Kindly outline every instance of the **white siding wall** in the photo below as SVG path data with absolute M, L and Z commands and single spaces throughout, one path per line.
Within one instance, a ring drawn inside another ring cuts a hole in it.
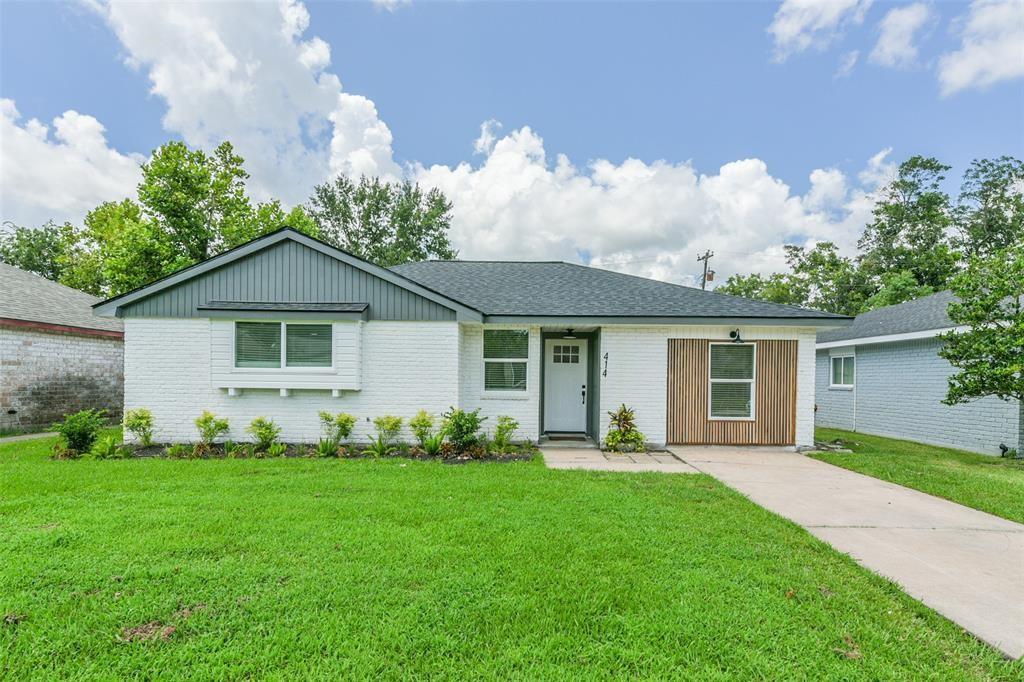
M 489 417 L 484 424 L 485 431 L 492 432 L 498 415 L 509 415 L 520 423 L 515 439 L 539 440 L 540 371 L 542 358 L 540 328 L 536 326 L 487 325 L 489 329 L 528 328 L 530 333 L 527 381 L 527 390 L 520 395 L 512 392 L 490 393 L 483 390 L 483 325 L 462 323 L 460 343 L 460 401 L 463 408 L 469 410 L 480 408 L 482 416 Z
M 372 418 L 386 413 L 409 419 L 421 408 L 439 414 L 458 401 L 459 330 L 456 322 L 394 322 L 372 321 L 365 324 L 362 337 L 362 390 L 344 392 L 340 398 L 332 398 L 328 390 L 298 390 L 284 398 L 275 390 L 247 389 L 238 397 L 229 397 L 225 389 L 214 388 L 211 369 L 212 324 L 206 319 L 129 318 L 125 320 L 125 408 L 146 407 L 153 411 L 157 442 L 196 441 L 197 435 L 193 421 L 205 408 L 230 419 L 232 440 L 249 440 L 244 428 L 257 416 L 272 418 L 282 429 L 282 440 L 313 442 L 319 437 L 318 410 L 346 411 L 359 417 L 354 437 L 362 440 L 373 434 Z
M 737 327 L 658 326 L 608 326 L 601 330 L 601 355 L 607 354 L 607 376 L 601 376 L 600 407 L 600 436 L 608 431 L 608 413 L 624 403 L 635 409 L 638 427 L 652 443 L 663 444 L 666 440 L 667 349 L 669 338 L 699 338 L 729 340 L 729 333 Z M 815 330 L 787 327 L 739 327 L 743 340 L 770 339 L 793 339 L 798 341 L 796 446 L 813 445 L 815 358 Z M 604 370 L 604 360 L 602 356 L 600 370 Z

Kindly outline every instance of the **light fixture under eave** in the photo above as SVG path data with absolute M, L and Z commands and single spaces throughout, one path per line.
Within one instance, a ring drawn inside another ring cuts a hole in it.
M 573 330 L 572 328 L 568 328 L 565 334 L 563 334 L 562 338 L 565 339 L 576 339 L 577 337 L 573 334 Z

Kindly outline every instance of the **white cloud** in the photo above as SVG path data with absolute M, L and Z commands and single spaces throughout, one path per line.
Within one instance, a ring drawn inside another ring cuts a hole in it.
M 421 184 L 440 188 L 455 204 L 451 237 L 465 258 L 580 260 L 580 254 L 590 254 L 595 265 L 673 281 L 691 282 L 697 267 L 694 255 L 708 247 L 717 252 L 714 265 L 721 279 L 736 272 L 769 272 L 785 268 L 782 244 L 833 240 L 849 253 L 870 210 L 869 188 L 850 189 L 844 175 L 836 169 L 815 170 L 811 175 L 811 188 L 806 196 L 795 195 L 785 183 L 770 174 L 763 160 L 747 159 L 725 164 L 713 175 L 701 175 L 689 163 L 652 162 L 628 159 L 620 164 L 598 159 L 582 169 L 560 154 L 550 162 L 542 138 L 526 126 L 488 143 L 490 150 L 480 165 L 413 167 L 411 176 Z M 884 160 L 884 154 L 875 160 L 873 173 Z
M 276 196 L 291 204 L 306 200 L 313 185 L 336 173 L 377 175 L 394 180 L 402 171 L 392 158 L 391 135 L 371 100 L 344 92 L 337 76 L 325 70 L 330 62 L 330 46 L 318 37 L 305 37 L 311 18 L 304 4 L 295 0 L 283 0 L 278 3 L 142 3 L 113 0 L 100 11 L 127 50 L 127 63 L 148 73 L 152 92 L 164 99 L 168 107 L 162 123 L 167 130 L 181 135 L 189 145 L 210 149 L 224 140 L 232 141 L 251 175 L 250 188 L 257 198 Z
M 873 0 L 785 0 L 774 15 L 773 21 L 767 30 L 772 34 L 774 42 L 774 56 L 776 61 L 783 61 L 791 55 L 810 49 L 822 50 L 834 42 L 848 25 L 862 23 L 866 13 Z
M 975 0 L 971 5 L 967 15 L 959 20 L 961 44 L 958 50 L 944 54 L 939 61 L 938 76 L 943 95 L 949 95 L 968 88 L 984 88 L 998 82 L 1024 76 L 1024 3 L 1020 0 Z
M 841 59 L 840 65 L 835 74 L 835 78 L 840 78 L 848 76 L 852 71 L 858 60 L 859 56 L 859 50 L 853 50 L 844 54 Z
M 893 150 L 890 146 L 877 153 L 868 160 L 867 165 L 858 175 L 858 180 L 865 186 L 871 189 L 876 189 L 891 182 L 896 177 L 897 163 L 887 160 Z
M 373 4 L 379 8 L 386 10 L 389 12 L 395 12 L 401 7 L 411 5 L 411 0 L 372 0 Z
M 918 51 L 915 41 L 916 34 L 929 20 L 932 14 L 929 6 L 924 3 L 917 3 L 895 8 L 887 13 L 879 24 L 879 38 L 869 57 L 871 62 L 884 66 L 905 68 L 913 65 L 917 59 Z
M 52 129 L 35 119 L 20 124 L 21 117 L 13 100 L 1 99 L 0 107 L 0 218 L 22 225 L 35 226 L 52 219 L 58 222 L 80 219 L 88 210 L 105 201 L 122 199 L 133 194 L 140 177 L 141 156 L 122 154 L 109 146 L 105 136 L 105 128 L 94 118 L 69 109 L 52 121 Z

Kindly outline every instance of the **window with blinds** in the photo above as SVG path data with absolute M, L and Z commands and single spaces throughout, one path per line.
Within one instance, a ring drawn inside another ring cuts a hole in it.
M 332 324 L 284 324 L 277 322 L 240 322 L 235 322 L 235 368 L 281 368 L 283 361 L 285 368 L 332 367 Z
M 713 419 L 752 419 L 754 415 L 754 389 L 756 348 L 754 344 L 720 343 L 722 344 L 710 344 L 710 364 L 709 379 L 710 383 L 709 416 Z
M 527 330 L 483 330 L 484 391 L 525 391 L 527 387 L 526 379 L 529 348 L 529 334 Z
M 332 324 L 287 324 L 286 329 L 286 366 L 291 367 L 330 367 L 332 363 Z
M 281 364 L 281 323 L 265 322 L 235 322 L 235 366 L 239 368 L 279 368 Z
M 855 382 L 855 356 L 836 356 L 831 358 L 831 385 L 834 387 L 853 387 Z

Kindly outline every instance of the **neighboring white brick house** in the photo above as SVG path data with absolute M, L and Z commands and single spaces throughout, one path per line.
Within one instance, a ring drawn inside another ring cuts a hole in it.
M 365 441 L 374 434 L 373 418 L 391 414 L 407 421 L 421 409 L 439 415 L 454 407 L 480 411 L 489 432 L 502 414 L 518 421 L 517 438 L 535 441 L 547 435 L 602 438 L 608 427 L 607 413 L 624 403 L 636 409 L 638 424 L 651 443 L 664 444 L 669 438 L 668 388 L 691 395 L 697 420 L 714 427 L 700 433 L 728 433 L 729 441 L 807 446 L 813 442 L 814 340 L 817 328 L 843 325 L 848 319 L 813 311 L 750 301 L 596 269 L 560 263 L 429 262 L 386 270 L 293 231 L 283 229 L 146 287 L 99 304 L 97 312 L 125 319 L 125 407 L 151 409 L 158 442 L 195 441 L 194 419 L 206 409 L 229 420 L 233 440 L 249 440 L 245 428 L 255 417 L 270 417 L 282 430 L 283 441 L 312 442 L 320 437 L 319 411 L 347 412 L 358 417 L 354 438 Z M 704 344 L 691 360 L 716 368 L 684 385 L 670 373 L 668 347 L 679 339 L 699 339 Z M 775 403 L 755 411 L 755 399 Z M 759 390 L 765 386 L 790 387 L 773 392 Z
M 120 418 L 123 395 L 123 345 L 120 321 L 95 317 L 90 309 L 96 298 L 5 264 L 0 264 L 0 370 L 0 431 L 45 430 L 68 413 L 84 409 L 105 409 L 114 420 Z
M 1016 449 L 1023 439 L 1019 404 L 990 397 L 952 406 L 943 403 L 953 367 L 937 354 L 943 343 L 936 335 L 953 327 L 945 312 L 951 297 L 947 292 L 861 315 L 852 327 L 819 336 L 817 355 L 817 425 L 964 449 L 991 455 L 1000 455 L 1000 444 Z M 841 358 L 853 359 L 847 381 L 833 382 L 833 364 L 842 362 Z

